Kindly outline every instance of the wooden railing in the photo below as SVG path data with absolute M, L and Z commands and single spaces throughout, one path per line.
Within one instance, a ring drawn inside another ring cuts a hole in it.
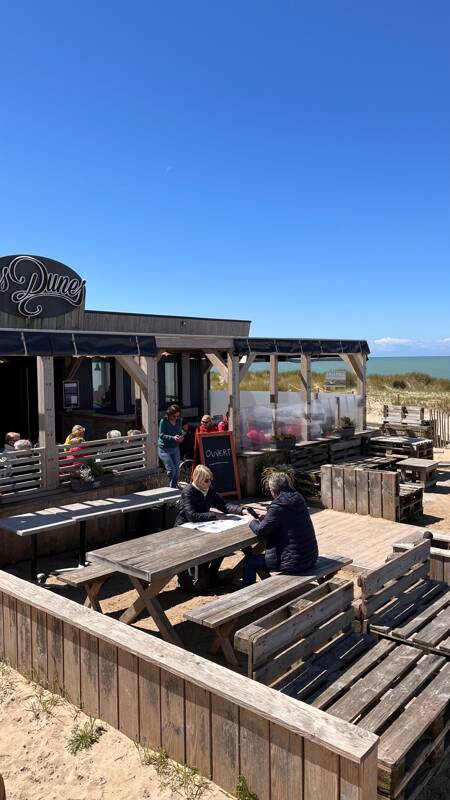
M 42 463 L 44 452 L 44 448 L 37 447 L 30 450 L 23 450 L 6 452 L 0 453 L 0 497 L 8 495 L 20 493 L 29 493 L 42 487 Z
M 450 443 L 450 413 L 440 409 L 430 409 L 428 412 L 430 418 L 434 424 L 434 431 L 433 442 L 435 447 L 444 447 Z
M 130 627 L 4 572 L 0 572 L 0 655 L 22 674 L 38 676 L 40 681 L 92 716 L 101 718 L 134 740 L 156 748 L 163 746 L 171 758 L 196 768 L 227 791 L 234 791 L 239 775 L 243 775 L 260 800 L 284 800 L 295 797 L 303 800 L 377 800 L 377 736 L 269 688 L 137 629 Z
M 119 438 L 95 440 L 73 445 L 58 445 L 59 480 L 61 484 L 68 483 L 71 478 L 79 474 L 80 467 L 88 465 L 93 462 L 102 467 L 107 473 L 116 474 L 121 474 L 146 468 L 148 463 L 147 456 L 147 447 L 148 439 L 147 434 L 139 434 L 132 436 L 123 436 Z

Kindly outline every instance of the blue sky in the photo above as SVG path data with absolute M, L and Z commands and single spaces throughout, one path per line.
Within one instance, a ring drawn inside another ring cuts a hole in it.
M 87 308 L 251 319 L 253 335 L 367 337 L 375 353 L 450 353 L 450 93 L 449 62 L 450 6 L 447 0 L 381 0 L 377 3 L 337 0 L 318 2 L 150 2 L 17 2 L 1 10 L 0 87 L 3 111 L 0 132 L 0 254 L 29 253 L 51 257 L 68 264 L 87 279 Z

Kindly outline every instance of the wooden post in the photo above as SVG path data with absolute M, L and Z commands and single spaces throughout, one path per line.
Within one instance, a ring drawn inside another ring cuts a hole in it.
M 59 475 L 58 454 L 55 431 L 55 403 L 54 380 L 54 370 L 53 357 L 45 356 L 37 356 L 38 417 L 39 425 L 39 446 L 45 448 L 43 464 L 42 486 L 47 489 L 57 488 L 59 484 Z
M 304 403 L 304 415 L 305 419 L 303 439 L 307 441 L 310 439 L 311 431 L 311 356 L 307 355 L 301 355 L 300 362 L 300 396 Z
M 142 422 L 144 428 L 147 434 L 147 467 L 153 468 L 158 466 L 158 407 L 159 403 L 158 390 L 158 372 L 157 359 L 154 357 L 141 357 L 141 365 L 146 375 L 146 385 L 144 391 L 141 392 Z
M 208 413 L 210 409 L 209 384 L 209 376 L 212 366 L 207 358 L 204 362 L 202 359 L 202 415 Z
M 191 405 L 191 395 L 190 372 L 190 353 L 183 352 L 181 355 L 182 388 L 181 395 L 182 404 L 183 408 L 189 408 Z
M 359 415 L 360 429 L 365 430 L 367 426 L 367 386 L 366 388 L 367 380 L 366 374 L 367 356 L 364 354 L 360 354 L 359 358 L 362 376 L 357 378 L 357 392 L 362 398 L 362 404 Z
M 240 391 L 239 368 L 239 357 L 229 353 L 227 356 L 228 374 L 228 404 L 230 416 L 229 426 L 234 435 L 235 443 L 237 452 L 241 451 L 240 418 Z
M 270 354 L 270 380 L 269 384 L 270 400 L 272 411 L 272 436 L 276 436 L 277 432 L 277 416 L 278 394 L 278 354 Z

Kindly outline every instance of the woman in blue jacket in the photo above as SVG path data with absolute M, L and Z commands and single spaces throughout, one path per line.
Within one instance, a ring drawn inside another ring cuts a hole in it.
M 170 487 L 176 488 L 178 483 L 180 460 L 180 446 L 184 440 L 184 432 L 182 426 L 181 411 L 178 405 L 171 405 L 167 410 L 165 416 L 161 419 L 159 427 L 159 436 L 158 440 L 159 456 L 163 463 L 170 482 Z

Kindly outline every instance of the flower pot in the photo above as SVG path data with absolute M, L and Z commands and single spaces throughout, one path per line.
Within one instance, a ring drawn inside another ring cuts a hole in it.
M 344 439 L 348 439 L 353 437 L 355 432 L 355 427 L 353 426 L 349 427 L 340 429 L 341 430 L 336 431 L 336 434 L 340 436 L 340 438 Z
M 275 450 L 273 451 L 286 450 L 291 449 L 295 447 L 296 441 L 295 437 L 290 437 L 290 438 L 275 440 L 269 440 L 266 445 L 266 449 Z
M 80 492 L 92 490 L 95 486 L 95 481 L 84 481 L 75 478 L 71 478 L 70 483 L 70 487 L 72 491 L 76 492 Z

